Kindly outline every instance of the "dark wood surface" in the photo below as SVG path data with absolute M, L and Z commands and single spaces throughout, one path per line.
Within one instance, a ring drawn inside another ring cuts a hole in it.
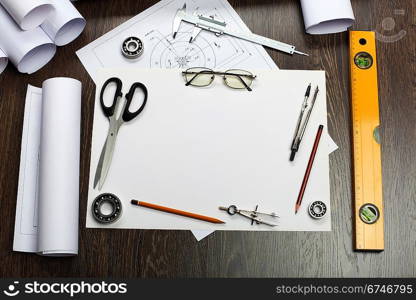
M 69 45 L 59 49 L 52 62 L 33 75 L 20 74 L 10 65 L 0 78 L 0 277 L 35 276 L 51 277 L 64 276 L 157 277 L 161 278 L 192 277 L 382 277 L 414 277 L 416 273 L 416 92 L 415 84 L 416 2 L 408 0 L 352 0 L 356 16 L 354 29 L 375 30 L 386 36 L 392 36 L 402 30 L 406 31 L 405 38 L 395 42 L 378 42 L 379 83 L 382 130 L 383 187 L 385 210 L 385 251 L 381 253 L 357 253 L 352 250 L 352 210 L 350 114 L 348 56 L 348 33 L 320 36 L 305 35 L 299 0 L 234 0 L 230 1 L 245 22 L 254 32 L 290 43 L 311 54 L 310 58 L 298 56 L 293 57 L 273 51 L 268 51 L 281 69 L 322 69 L 327 71 L 327 88 L 329 131 L 340 148 L 330 159 L 332 222 L 333 232 L 326 233 L 278 232 L 274 233 L 218 232 L 197 243 L 190 231 L 126 230 L 101 230 L 85 228 L 85 219 L 93 112 L 94 84 L 76 56 L 75 51 L 156 2 L 148 0 L 82 0 L 75 4 L 88 21 L 86 29 L 80 38 Z M 26 84 L 40 86 L 43 80 L 55 76 L 71 76 L 83 82 L 80 200 L 80 240 L 79 255 L 73 258 L 46 258 L 35 255 L 12 252 L 12 245 Z M 396 25 L 393 30 L 386 30 L 387 18 L 393 18 Z

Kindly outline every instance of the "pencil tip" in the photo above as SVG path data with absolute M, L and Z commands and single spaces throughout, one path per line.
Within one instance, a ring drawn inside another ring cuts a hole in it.
M 296 204 L 295 209 L 295 213 L 296 215 L 299 209 L 300 205 Z
M 138 203 L 138 201 L 136 200 L 131 200 L 131 204 L 137 205 Z

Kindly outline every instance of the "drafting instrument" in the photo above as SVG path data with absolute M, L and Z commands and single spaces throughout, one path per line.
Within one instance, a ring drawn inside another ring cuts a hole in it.
M 219 224 L 225 224 L 225 222 L 221 220 L 214 218 L 202 215 L 176 209 L 158 205 L 141 201 L 135 200 L 131 200 L 131 204 L 156 210 L 160 211 L 174 214 L 182 216 L 200 220 L 212 223 Z
M 229 215 L 233 215 L 238 214 L 242 216 L 251 220 L 251 225 L 255 224 L 254 223 L 258 224 L 262 224 L 270 226 L 278 226 L 275 223 L 264 220 L 259 217 L 259 215 L 268 216 L 274 218 L 278 218 L 278 216 L 274 213 L 265 213 L 259 212 L 257 211 L 258 207 L 258 204 L 255 209 L 255 210 L 251 211 L 247 210 L 242 210 L 238 209 L 235 205 L 232 205 L 228 207 L 219 207 L 220 210 L 226 211 Z
M 122 44 L 121 50 L 123 55 L 127 58 L 129 59 L 133 59 L 137 58 L 142 55 L 142 54 L 144 50 L 144 46 L 142 40 L 137 37 L 132 36 L 124 40 Z
M 189 42 L 193 42 L 199 33 L 203 30 L 211 32 L 218 36 L 225 35 L 231 36 L 281 51 L 290 54 L 298 54 L 308 56 L 308 54 L 296 50 L 295 46 L 284 43 L 251 33 L 236 32 L 231 30 L 227 27 L 227 23 L 216 19 L 212 16 L 207 17 L 200 14 L 186 14 L 186 3 L 184 6 L 178 10 L 174 18 L 173 25 L 173 38 L 175 38 L 179 30 L 182 21 L 194 25 L 194 29 Z
M 292 151 L 296 151 L 294 152 L 295 154 L 298 150 L 301 142 L 304 136 L 308 122 L 309 122 L 310 116 L 314 107 L 319 90 L 319 89 L 320 88 L 316 87 L 312 101 L 307 113 L 306 117 L 303 123 L 298 136 L 292 149 Z
M 383 214 L 382 191 L 381 152 L 379 134 L 379 111 L 377 66 L 375 33 L 370 31 L 350 31 L 350 66 L 352 105 L 352 121 L 354 180 L 354 206 L 355 240 L 354 246 L 356 250 L 373 250 L 380 251 L 384 249 L 384 219 Z
M 103 147 L 97 167 L 94 182 L 94 189 L 98 184 L 98 189 L 101 190 L 109 170 L 118 134 L 120 128 L 124 123 L 132 120 L 140 114 L 146 105 L 148 93 L 146 86 L 139 82 L 133 83 L 129 91 L 125 96 L 126 100 L 123 105 L 120 116 L 116 116 L 119 110 L 120 100 L 122 96 L 122 81 L 118 78 L 114 77 L 107 80 L 101 89 L 100 98 L 101 107 L 104 114 L 109 120 L 110 124 L 106 140 Z M 131 113 L 129 109 L 136 91 L 138 89 L 143 92 L 144 97 L 140 107 L 135 111 Z M 116 88 L 111 106 L 106 106 L 104 99 L 104 95 L 105 91 L 110 84 L 115 84 Z
M 99 195 L 95 198 L 91 206 L 92 214 L 95 220 L 100 223 L 104 224 L 108 224 L 112 223 L 116 221 L 120 218 L 122 211 L 122 206 L 121 202 L 119 198 L 113 194 L 107 193 Z M 110 213 L 103 212 L 103 206 L 106 204 L 110 205 L 111 209 Z
M 308 211 L 310 216 L 315 219 L 321 219 L 325 216 L 327 211 L 327 207 L 325 203 L 321 201 L 313 201 L 309 206 Z
M 296 203 L 295 208 L 295 214 L 297 213 L 301 205 L 304 194 L 312 168 L 317 151 L 324 126 L 320 125 L 317 132 L 316 136 L 311 153 L 307 166 L 303 180 L 301 186 Z
M 290 161 L 293 161 L 296 151 L 293 150 L 295 150 L 294 147 L 297 140 L 297 138 L 299 134 L 299 130 L 302 122 L 303 116 L 304 113 L 308 105 L 308 100 L 310 95 L 311 85 L 312 84 L 309 84 L 306 90 L 303 103 L 302 104 L 300 114 L 299 114 L 295 130 L 295 132 L 292 143 L 291 148 L 292 153 L 291 151 Z
M 311 85 L 309 85 L 305 94 L 304 102 L 303 102 L 295 131 L 295 134 L 292 142 L 291 149 L 290 161 L 293 161 L 297 152 L 299 149 L 300 145 L 305 133 L 308 122 L 316 101 L 319 90 L 318 86 L 316 88 L 310 106 L 308 103 L 310 93 Z M 304 114 L 307 109 L 307 115 Z

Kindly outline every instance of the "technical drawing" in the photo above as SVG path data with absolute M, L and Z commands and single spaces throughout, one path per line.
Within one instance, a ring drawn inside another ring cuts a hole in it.
M 245 48 L 244 44 L 235 39 L 227 37 L 218 37 L 209 33 L 205 34 L 201 34 L 199 38 L 191 43 L 189 41 L 192 31 L 179 32 L 174 40 L 171 34 L 163 36 L 159 31 L 153 31 L 145 35 L 150 43 L 154 45 L 151 51 L 149 68 L 175 68 L 184 69 L 192 67 L 201 67 L 227 69 L 232 68 L 251 58 L 252 53 Z

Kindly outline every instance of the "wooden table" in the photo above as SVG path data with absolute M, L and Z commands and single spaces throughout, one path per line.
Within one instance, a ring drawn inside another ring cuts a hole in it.
M 352 250 L 351 126 L 348 59 L 348 33 L 319 36 L 306 36 L 298 0 L 234 0 L 230 1 L 245 22 L 254 32 L 290 43 L 311 54 L 310 58 L 282 54 L 276 51 L 268 51 L 281 69 L 297 69 L 326 70 L 329 131 L 340 149 L 330 156 L 332 222 L 332 233 L 274 232 L 218 232 L 199 242 L 187 231 L 125 230 L 107 230 L 85 229 L 85 222 L 95 86 L 76 56 L 75 51 L 156 2 L 149 0 L 82 0 L 75 5 L 89 22 L 82 36 L 68 46 L 60 48 L 52 62 L 33 75 L 20 75 L 12 65 L 0 76 L 0 259 L 0 276 L 5 277 L 30 276 L 65 276 L 160 277 L 166 278 L 183 277 L 373 277 L 379 276 L 412 277 L 416 275 L 416 120 L 415 53 L 416 39 L 416 2 L 406 0 L 352 0 L 356 18 L 354 29 L 377 30 L 381 35 L 392 36 L 404 29 L 406 37 L 394 42 L 378 42 L 378 55 L 382 135 L 383 183 L 385 214 L 385 251 L 381 253 L 357 253 Z M 79 255 L 73 258 L 46 258 L 34 255 L 12 252 L 12 247 L 25 93 L 27 84 L 40 86 L 43 80 L 55 76 L 67 76 L 79 79 L 83 82 L 80 200 L 80 238 Z M 389 31 L 388 25 L 392 25 L 395 20 L 395 28 Z

